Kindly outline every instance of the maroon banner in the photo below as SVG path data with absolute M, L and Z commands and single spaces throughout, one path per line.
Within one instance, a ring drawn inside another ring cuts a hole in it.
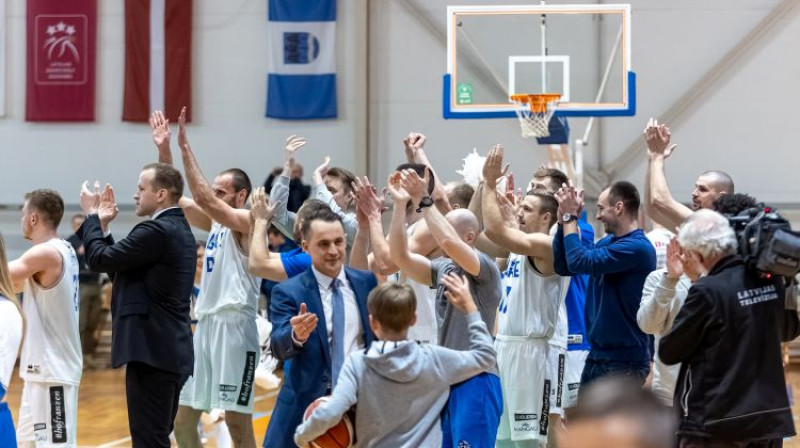
M 27 62 L 26 121 L 95 121 L 95 83 L 97 0 L 27 0 Z

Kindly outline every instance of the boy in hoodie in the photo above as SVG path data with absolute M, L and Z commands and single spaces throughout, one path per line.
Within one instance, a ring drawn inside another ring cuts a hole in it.
M 357 402 L 355 427 L 359 447 L 439 447 L 442 443 L 440 415 L 448 400 L 450 385 L 464 381 L 495 366 L 496 360 L 491 337 L 479 313 L 471 293 L 467 278 L 451 274 L 442 278 L 447 290 L 444 294 L 453 306 L 468 315 L 470 346 L 469 351 L 458 351 L 431 345 L 421 345 L 407 339 L 408 328 L 416 321 L 416 298 L 412 289 L 407 285 L 390 282 L 374 289 L 367 300 L 370 324 L 378 339 L 367 350 L 352 353 L 345 362 L 330 401 L 320 404 L 305 422 L 298 427 L 295 433 L 295 441 L 299 447 L 306 447 L 315 439 L 337 424 L 345 413 Z

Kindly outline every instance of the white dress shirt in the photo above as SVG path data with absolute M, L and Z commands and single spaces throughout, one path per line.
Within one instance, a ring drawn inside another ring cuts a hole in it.
M 345 314 L 344 323 L 345 328 L 343 342 L 345 356 L 354 351 L 364 348 L 364 338 L 360 314 L 354 291 L 351 286 L 346 277 L 344 268 L 342 268 L 337 277 L 340 281 L 339 288 L 343 298 Z M 319 291 L 322 303 L 329 344 L 332 342 L 333 320 L 333 293 L 331 287 L 333 278 L 321 273 L 312 266 L 312 270 L 317 280 Z

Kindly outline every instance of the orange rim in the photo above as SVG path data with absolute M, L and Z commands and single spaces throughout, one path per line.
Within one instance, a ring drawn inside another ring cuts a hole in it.
M 515 94 L 510 96 L 510 99 L 517 104 L 528 104 L 532 112 L 537 113 L 544 113 L 547 109 L 547 105 L 556 102 L 561 98 L 561 94 L 554 94 L 546 93 L 544 94 Z

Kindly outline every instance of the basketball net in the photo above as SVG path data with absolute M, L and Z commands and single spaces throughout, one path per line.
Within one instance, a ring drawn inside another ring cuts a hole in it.
M 526 138 L 547 137 L 550 135 L 548 126 L 551 118 L 557 107 L 557 103 L 561 96 L 560 94 L 515 94 L 510 97 L 511 101 L 516 105 L 515 111 L 520 123 L 522 137 Z

